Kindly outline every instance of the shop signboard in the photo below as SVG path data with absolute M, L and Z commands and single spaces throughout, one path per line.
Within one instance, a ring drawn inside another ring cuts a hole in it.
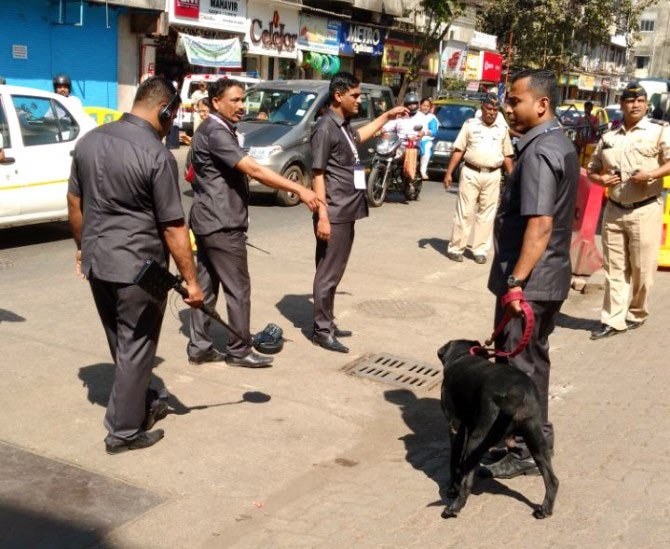
M 385 42 L 382 60 L 382 70 L 388 72 L 407 72 L 412 59 L 413 50 L 420 49 L 420 46 L 393 39 L 389 39 Z M 439 63 L 439 56 L 438 52 L 434 52 L 425 56 L 423 60 L 419 71 L 419 75 L 426 76 L 433 76 L 437 75 Z
M 341 24 L 340 51 L 343 55 L 350 55 L 358 54 L 376 56 L 382 56 L 384 48 L 384 31 L 376 27 L 372 27 L 360 24 L 348 23 Z
M 235 38 L 223 40 L 202 38 L 179 33 L 179 38 L 188 58 L 189 64 L 194 65 L 212 67 L 224 69 L 240 69 L 242 66 L 242 59 L 241 44 L 239 39 Z
M 199 0 L 174 0 L 174 14 L 179 17 L 198 20 L 199 16 Z
M 474 30 L 470 41 L 470 45 L 475 48 L 479 49 L 483 49 L 496 50 L 497 44 L 497 36 L 484 33 Z
M 246 28 L 247 0 L 200 0 L 200 21 L 213 28 L 237 32 L 244 33 Z
M 580 75 L 578 81 L 577 85 L 580 90 L 591 91 L 594 89 L 595 83 L 595 77 L 591 75 Z
M 300 17 L 299 31 L 297 43 L 299 49 L 332 55 L 338 55 L 340 47 L 339 39 L 340 31 L 340 21 L 302 13 Z
M 464 78 L 467 80 L 479 80 L 479 69 L 480 57 L 479 53 L 468 53 L 466 57 L 465 71 Z
M 168 14 L 170 23 L 239 33 L 243 34 L 247 27 L 247 0 L 170 0 Z M 184 9 L 187 4 L 190 9 Z
M 480 87 L 480 82 L 477 80 L 469 80 L 466 86 L 466 91 L 474 92 L 478 92 Z
M 443 48 L 441 65 L 442 69 L 443 77 L 448 78 L 462 78 L 465 68 L 465 62 L 468 48 L 465 42 L 449 40 Z
M 500 81 L 502 72 L 503 56 L 496 53 L 485 51 L 481 51 L 480 56 L 479 64 L 481 71 L 481 76 L 479 79 L 483 81 L 497 83 Z
M 283 4 L 271 4 L 257 1 L 248 4 L 247 17 L 247 25 L 245 40 L 248 44 L 248 53 L 295 59 L 297 55 L 297 45 L 299 26 L 299 17 L 297 9 L 292 9 Z

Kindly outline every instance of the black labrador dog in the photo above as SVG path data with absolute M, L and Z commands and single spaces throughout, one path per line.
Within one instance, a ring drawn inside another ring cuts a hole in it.
M 441 395 L 441 404 L 449 425 L 451 439 L 450 484 L 447 494 L 453 500 L 442 513 L 443 518 L 456 517 L 465 504 L 473 485 L 475 470 L 486 450 L 513 434 L 522 436 L 543 477 L 546 492 L 543 503 L 534 510 L 533 516 L 538 519 L 546 518 L 552 514 L 559 482 L 552 469 L 550 452 L 543 435 L 541 409 L 537 389 L 530 378 L 512 365 L 493 363 L 481 356 L 471 355 L 469 351 L 472 346 L 479 346 L 478 341 L 454 340 L 444 345 L 437 353 L 444 367 L 444 373 Z

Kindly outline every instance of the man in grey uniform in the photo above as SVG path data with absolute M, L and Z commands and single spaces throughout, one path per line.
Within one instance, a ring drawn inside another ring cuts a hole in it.
M 571 267 L 569 251 L 579 171 L 578 157 L 575 148 L 563 133 L 554 115 L 559 93 L 555 74 L 545 70 L 530 69 L 518 72 L 512 77 L 507 109 L 512 127 L 523 134 L 517 145 L 518 161 L 503 192 L 494 230 L 495 254 L 487 287 L 496 297 L 495 325 L 499 324 L 506 311 L 517 318 L 522 314 L 519 300 L 511 301 L 504 311 L 499 299 L 509 292 L 522 291 L 535 316 L 534 330 L 526 349 L 508 361 L 532 379 L 539 393 L 543 418 L 543 432 L 549 448 L 554 449 L 553 427 L 548 418 L 548 398 L 550 367 L 548 338 L 555 326 L 555 318 L 568 294 L 571 281 Z M 540 474 L 525 445 L 520 442 L 499 461 L 487 467 L 489 474 L 496 478 L 510 478 L 523 474 Z M 510 351 L 518 345 L 523 333 L 521 320 L 514 319 L 506 325 L 496 344 L 497 349 Z
M 338 341 L 337 337 L 351 336 L 351 332 L 337 329 L 334 323 L 334 298 L 337 287 L 344 273 L 353 243 L 355 221 L 369 215 L 365 194 L 365 173 L 358 157 L 356 146 L 370 138 L 388 121 L 409 112 L 406 107 L 395 107 L 356 131 L 351 128 L 349 118 L 358 112 L 361 93 L 360 83 L 352 74 L 341 72 L 333 77 L 330 84 L 330 106 L 318 121 L 311 138 L 313 179 L 313 186 L 319 197 L 319 208 L 314 217 L 314 227 L 317 240 L 316 249 L 316 270 L 313 287 L 314 303 L 314 324 L 313 343 L 328 350 L 346 353 L 349 349 Z
M 194 199 L 190 214 L 190 225 L 196 237 L 198 248 L 198 279 L 204 290 L 206 304 L 213 308 L 216 304 L 219 285 L 223 286 L 227 306 L 228 322 L 236 334 L 230 333 L 225 356 L 214 348 L 209 333 L 210 319 L 200 311 L 192 311 L 187 354 L 192 365 L 225 360 L 229 365 L 254 368 L 271 366 L 272 358 L 254 353 L 251 346 L 250 321 L 250 281 L 245 243 L 248 224 L 248 207 L 249 193 L 247 175 L 270 187 L 293 192 L 313 211 L 316 207 L 318 199 L 315 193 L 296 182 L 291 181 L 254 161 L 240 145 L 235 125 L 245 113 L 242 84 L 234 80 L 222 79 L 209 85 L 209 96 L 212 110 L 208 118 L 201 124 L 192 141 L 192 162 L 196 177 L 194 185 Z
M 107 453 L 113 454 L 151 446 L 163 437 L 163 430 L 148 431 L 156 421 L 166 415 L 168 406 L 148 387 L 167 299 L 158 301 L 132 282 L 147 259 L 153 259 L 166 268 L 170 252 L 187 284 L 188 296 L 185 301 L 196 308 L 202 305 L 202 292 L 198 284 L 179 192 L 177 163 L 160 141 L 170 129 L 179 101 L 176 89 L 166 80 L 155 76 L 139 86 L 131 112 L 123 115 L 120 120 L 95 129 L 82 138 L 75 147 L 67 196 L 70 224 L 77 247 L 76 268 L 78 274 L 89 281 L 115 364 L 115 375 L 104 423 L 109 435 L 105 439 Z

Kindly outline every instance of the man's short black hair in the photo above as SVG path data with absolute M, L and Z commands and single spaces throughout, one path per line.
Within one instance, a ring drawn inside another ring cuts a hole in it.
M 215 97 L 220 99 L 230 87 L 239 87 L 244 91 L 244 85 L 240 82 L 236 80 L 226 78 L 222 78 L 215 81 L 209 83 L 208 88 L 208 95 L 210 100 Z
M 533 91 L 536 96 L 549 98 L 549 104 L 551 112 L 555 112 L 558 105 L 558 83 L 554 73 L 545 69 L 524 69 L 513 74 L 511 78 L 511 84 L 523 78 L 529 78 L 529 89 Z
M 593 108 L 593 102 L 589 101 L 586 101 L 584 104 L 585 109 L 589 107 L 592 108 Z
M 170 103 L 178 94 L 176 89 L 170 81 L 162 77 L 154 76 L 145 81 L 139 86 L 135 96 L 134 103 L 143 103 L 152 106 L 158 105 L 162 103 Z
M 351 89 L 360 85 L 360 80 L 350 73 L 349 72 L 341 71 L 334 75 L 330 82 L 329 91 L 330 101 L 334 100 L 335 93 L 339 93 L 343 94 Z

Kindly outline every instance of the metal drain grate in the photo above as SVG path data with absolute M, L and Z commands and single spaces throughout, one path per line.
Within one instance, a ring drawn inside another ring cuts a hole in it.
M 347 374 L 370 379 L 391 385 L 411 389 L 422 389 L 429 390 L 442 381 L 442 369 L 417 361 L 388 354 L 375 354 L 370 356 L 359 359 L 343 368 L 343 371 Z

